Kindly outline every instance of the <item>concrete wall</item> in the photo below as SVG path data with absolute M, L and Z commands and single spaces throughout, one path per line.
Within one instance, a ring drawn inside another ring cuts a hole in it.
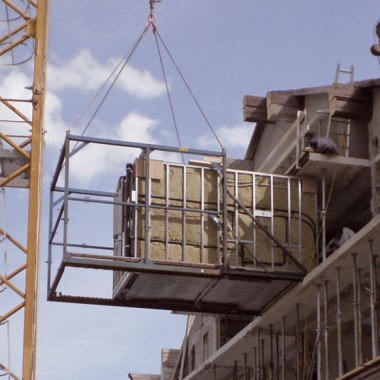
M 218 349 L 218 317 L 200 315 L 195 318 L 189 334 L 187 342 L 186 369 L 187 373 L 189 373 L 200 365 L 211 355 Z
M 261 166 L 267 159 L 269 153 L 272 152 L 278 142 L 288 129 L 291 124 L 290 122 L 283 122 L 279 121 L 275 123 L 266 123 L 261 137 L 261 141 L 256 150 L 253 160 L 253 170 L 258 171 Z
M 380 213 L 380 163 L 378 159 L 380 151 L 380 88 L 373 88 L 373 116 L 369 124 L 368 130 L 369 138 L 369 155 L 371 160 L 373 160 L 373 164 L 371 172 L 372 182 L 372 191 L 371 210 L 374 216 Z
M 171 378 L 177 362 L 179 353 L 180 353 L 180 350 L 176 349 L 171 349 L 165 348 L 161 350 L 161 380 L 170 380 Z

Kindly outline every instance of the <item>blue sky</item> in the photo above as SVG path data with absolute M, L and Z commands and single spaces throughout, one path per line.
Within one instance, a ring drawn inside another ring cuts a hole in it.
M 337 63 L 345 68 L 355 65 L 355 80 L 379 77 L 380 71 L 379 61 L 370 54 L 369 48 L 374 42 L 374 26 L 380 17 L 379 0 L 321 0 L 317 1 L 297 0 L 206 0 L 163 0 L 155 5 L 158 30 L 230 156 L 242 159 L 253 129 L 253 124 L 243 122 L 242 98 L 245 94 L 265 96 L 268 91 L 325 85 L 333 83 Z M 126 379 L 129 372 L 160 373 L 160 349 L 164 347 L 180 348 L 187 317 L 160 311 L 50 303 L 46 302 L 46 271 L 45 264 L 47 248 L 48 187 L 66 130 L 70 128 L 121 57 L 126 54 L 143 30 L 149 11 L 148 0 L 79 1 L 75 0 L 51 0 L 49 44 L 48 92 L 46 116 L 46 152 L 41 275 L 41 297 L 39 317 L 38 380 L 97 379 Z M 88 130 L 88 135 L 175 145 L 174 131 L 152 32 L 148 31 L 132 57 L 125 71 Z M 165 64 L 182 143 L 186 146 L 219 149 L 217 145 L 171 64 L 165 56 Z M 78 169 L 77 180 L 87 184 L 97 182 L 99 178 L 114 178 L 123 171 L 125 158 L 115 157 L 98 150 L 92 166 Z M 22 87 L 30 82 L 30 66 L 11 69 L 0 67 L 0 86 L 3 90 L 16 83 Z M 81 133 L 88 118 L 87 114 L 74 129 L 73 133 Z M 12 356 L 16 371 L 18 351 L 14 346 Z M 112 179 L 109 185 L 113 191 L 117 183 Z M 17 319 L 12 329 L 16 336 Z

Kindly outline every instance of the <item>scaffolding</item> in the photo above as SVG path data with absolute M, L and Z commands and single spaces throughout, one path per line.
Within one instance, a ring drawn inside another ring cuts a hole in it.
M 241 331 L 194 371 L 186 374 L 183 378 L 188 379 L 224 378 L 252 380 L 277 379 L 343 379 L 376 378 L 380 366 L 379 357 L 378 278 L 377 253 L 380 247 L 380 218 L 376 217 L 366 226 L 325 261 L 308 274 L 305 279 L 269 308 L 258 318 Z

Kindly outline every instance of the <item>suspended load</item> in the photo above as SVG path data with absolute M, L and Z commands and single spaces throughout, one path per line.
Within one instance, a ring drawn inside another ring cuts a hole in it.
M 117 186 L 114 210 L 114 256 L 128 257 L 144 264 L 146 269 L 154 273 L 175 274 L 171 279 L 153 277 L 154 281 L 150 285 L 149 276 L 137 272 L 114 271 L 114 298 L 119 299 L 148 298 L 152 296 L 178 302 L 198 296 L 193 293 L 197 279 L 189 280 L 189 276 L 204 277 L 210 276 L 224 283 L 221 290 L 216 285 L 204 295 L 209 304 L 241 302 L 247 312 L 253 306 L 260 308 L 292 282 L 302 279 L 308 267 L 316 263 L 316 188 L 313 180 L 251 172 L 246 170 L 228 169 L 224 171 L 220 162 L 204 162 L 198 161 L 182 164 L 139 158 L 132 164 L 127 165 L 126 175 L 120 178 Z M 249 280 L 260 278 L 268 280 L 269 295 L 260 298 L 259 303 L 252 301 L 252 293 L 246 294 L 244 281 L 239 281 L 243 275 Z M 171 282 L 174 286 L 170 289 L 164 285 Z M 197 302 L 206 300 L 201 297 Z M 235 276 L 235 281 L 228 280 Z

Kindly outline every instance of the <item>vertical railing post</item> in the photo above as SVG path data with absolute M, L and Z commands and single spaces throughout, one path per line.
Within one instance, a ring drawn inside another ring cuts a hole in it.
M 49 234 L 48 232 L 49 240 L 48 249 L 47 270 L 47 293 L 48 295 L 51 287 L 51 276 L 52 258 L 52 254 L 53 232 L 53 204 L 54 200 L 53 189 L 51 189 L 49 199 Z
M 270 189 L 271 209 L 271 233 L 273 237 L 275 233 L 274 230 L 274 176 L 270 175 Z M 274 245 L 271 241 L 271 270 L 274 271 L 275 269 L 275 258 Z
M 200 191 L 201 195 L 201 211 L 202 209 L 201 216 L 201 229 L 200 234 L 201 232 L 200 243 L 201 247 L 200 248 L 201 250 L 200 255 L 201 259 L 201 263 L 204 263 L 205 260 L 204 255 L 204 248 L 205 240 L 204 238 L 205 216 L 204 212 L 205 208 L 205 203 L 204 198 L 205 200 L 204 191 L 205 187 L 204 176 L 204 168 L 201 168 L 201 187 Z
M 228 223 L 227 204 L 227 188 L 228 182 L 227 173 L 226 150 L 224 147 L 222 150 L 222 161 L 223 179 L 222 183 L 223 189 L 223 240 L 223 261 L 224 269 L 226 269 L 227 265 L 227 232 L 228 228 L 227 223 Z
M 187 227 L 186 218 L 187 214 L 185 210 L 182 213 L 182 254 L 181 259 L 182 261 L 186 261 L 186 238 L 187 240 L 186 227 Z M 183 192 L 182 197 L 183 197 L 182 201 L 183 209 L 186 209 L 187 205 L 187 200 L 186 202 L 187 194 L 187 169 L 185 164 L 183 167 Z
M 63 255 L 65 256 L 67 252 L 68 237 L 69 209 L 69 200 L 68 202 L 69 194 L 69 178 L 70 156 L 70 141 L 68 137 L 66 137 L 65 144 L 65 159 L 64 163 L 65 165 L 64 188 L 64 201 L 63 224 L 64 225 L 63 232 Z
M 170 249 L 169 240 L 169 210 L 168 210 L 170 203 L 169 197 L 170 191 L 170 164 L 166 163 L 164 167 L 166 168 L 165 173 L 165 260 L 169 260 L 169 253 Z M 202 195 L 203 193 L 203 187 L 202 189 Z
M 322 169 L 322 208 L 321 212 L 322 226 L 322 261 L 326 260 L 326 184 L 325 173 L 325 169 Z
M 297 125 L 296 132 L 296 169 L 299 169 L 300 165 L 299 167 L 300 148 L 300 115 L 303 113 L 300 111 L 297 112 L 296 127 Z
M 151 259 L 150 242 L 151 238 L 150 229 L 150 193 L 151 189 L 150 182 L 150 148 L 146 146 L 145 151 L 145 258 L 149 260 Z

